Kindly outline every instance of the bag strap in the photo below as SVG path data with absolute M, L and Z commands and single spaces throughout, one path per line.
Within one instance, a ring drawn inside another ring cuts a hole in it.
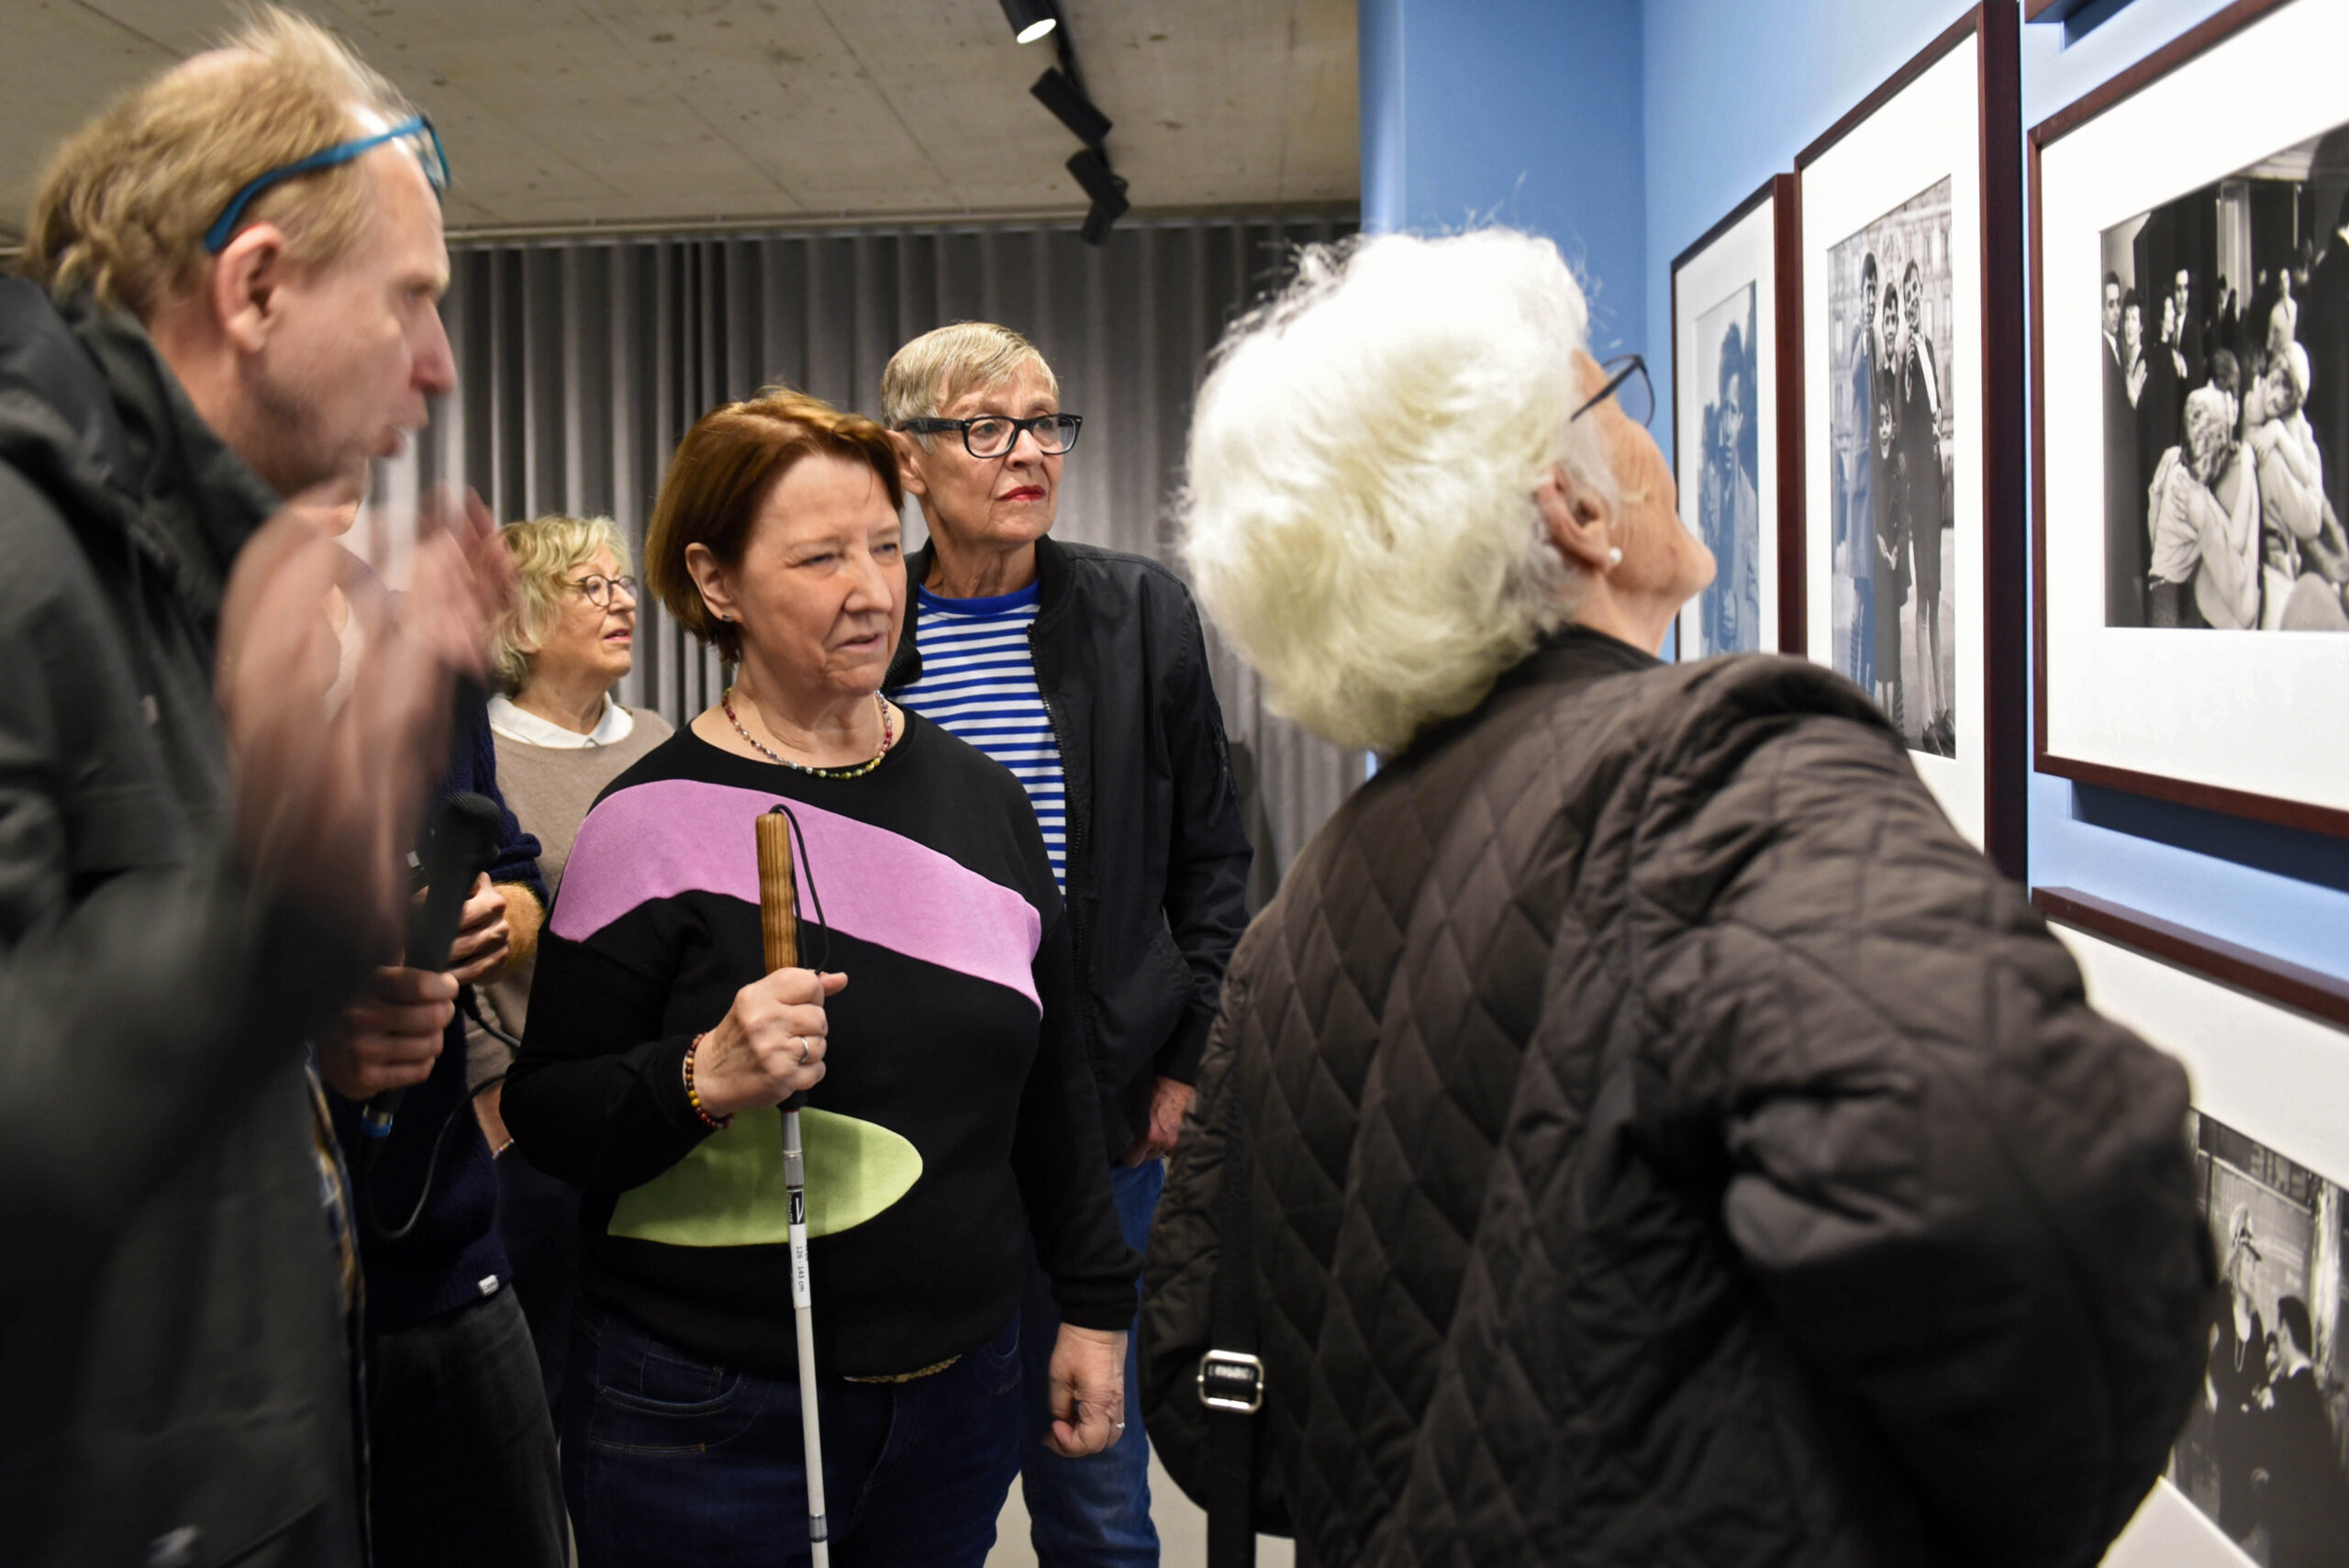
M 1208 1568 L 1252 1568 L 1256 1561 L 1253 1497 L 1256 1414 L 1264 1399 L 1264 1372 L 1259 1357 L 1250 1217 L 1251 1161 L 1247 1135 L 1238 1125 L 1228 1125 L 1218 1204 L 1219 1257 L 1211 1289 L 1210 1348 L 1201 1358 L 1197 1382 L 1208 1428 L 1207 1496 Z

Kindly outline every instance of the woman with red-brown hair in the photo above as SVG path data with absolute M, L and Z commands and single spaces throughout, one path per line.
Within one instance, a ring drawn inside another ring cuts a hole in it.
M 792 1562 L 807 1529 L 778 1104 L 803 1089 L 817 1357 L 834 1562 L 981 1565 L 1020 1452 L 1019 1307 L 1030 1243 L 1052 1281 L 1064 1322 L 1052 1363 L 1054 1448 L 1079 1456 L 1117 1441 L 1137 1262 L 1119 1238 L 1089 1073 L 1077 1042 L 1071 942 L 1043 841 L 1018 782 L 977 751 L 879 695 L 907 603 L 896 455 L 877 425 L 780 391 L 707 415 L 675 453 L 647 535 L 647 584 L 685 625 L 718 649 L 733 679 L 717 704 L 612 783 L 582 825 L 540 951 L 524 1047 L 504 1093 L 506 1121 L 532 1159 L 582 1188 L 584 1262 L 563 1420 L 563 1468 L 583 1567 Z M 803 831 L 801 968 L 763 973 L 753 820 L 786 803 Z

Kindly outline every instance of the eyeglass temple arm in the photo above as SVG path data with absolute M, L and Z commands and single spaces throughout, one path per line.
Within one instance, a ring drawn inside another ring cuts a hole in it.
M 1643 369 L 1643 361 L 1635 354 L 1607 382 L 1598 392 L 1575 410 L 1570 418 L 1577 418 L 1609 398 L 1636 373 Z

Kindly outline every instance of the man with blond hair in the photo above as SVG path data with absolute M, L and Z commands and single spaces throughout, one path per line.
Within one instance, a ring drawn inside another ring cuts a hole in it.
M 352 1302 L 351 1225 L 303 1041 L 326 1033 L 396 940 L 408 893 L 405 853 L 446 742 L 451 667 L 481 668 L 483 627 L 504 583 L 479 549 L 482 517 L 431 533 L 398 615 L 379 594 L 335 597 L 342 557 L 321 519 L 346 512 L 374 458 L 394 453 L 453 374 L 435 303 L 448 278 L 437 196 L 446 171 L 421 117 L 322 29 L 270 10 L 233 39 L 129 92 L 63 144 L 35 196 L 22 277 L 0 283 L 0 1553 L 12 1564 L 212 1564 L 340 1568 L 364 1556 L 346 1323 Z M 387 1037 L 445 1024 L 455 984 L 421 974 L 371 1025 Z M 328 615 L 341 602 L 352 633 L 338 639 Z
M 1027 792 L 1070 914 L 1113 1188 L 1127 1244 L 1142 1251 L 1232 951 L 1246 922 L 1244 893 L 1251 855 L 1197 614 L 1180 578 L 1147 558 L 1051 539 L 1063 462 L 1083 423 L 1060 408 L 1057 379 L 1031 342 L 1000 325 L 964 322 L 933 330 L 901 348 L 885 371 L 881 397 L 907 491 L 919 502 L 930 539 L 906 565 L 916 594 L 885 689 L 1009 769 Z M 1040 1562 L 1144 1568 L 1158 1562 L 1131 1334 L 1127 1334 L 1120 1441 L 1095 1455 L 1065 1459 L 1041 1442 L 1051 1420 L 1050 1359 L 1061 1325 L 1041 1271 L 1032 1271 L 1020 1326 L 1030 1440 L 1023 1447 L 1022 1490 Z

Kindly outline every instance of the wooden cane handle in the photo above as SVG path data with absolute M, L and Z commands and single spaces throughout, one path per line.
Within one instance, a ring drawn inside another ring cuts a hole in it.
M 798 936 L 795 893 L 795 872 L 788 817 L 779 809 L 763 813 L 756 819 L 756 838 L 761 898 L 761 919 L 764 962 L 768 973 L 797 965 Z

